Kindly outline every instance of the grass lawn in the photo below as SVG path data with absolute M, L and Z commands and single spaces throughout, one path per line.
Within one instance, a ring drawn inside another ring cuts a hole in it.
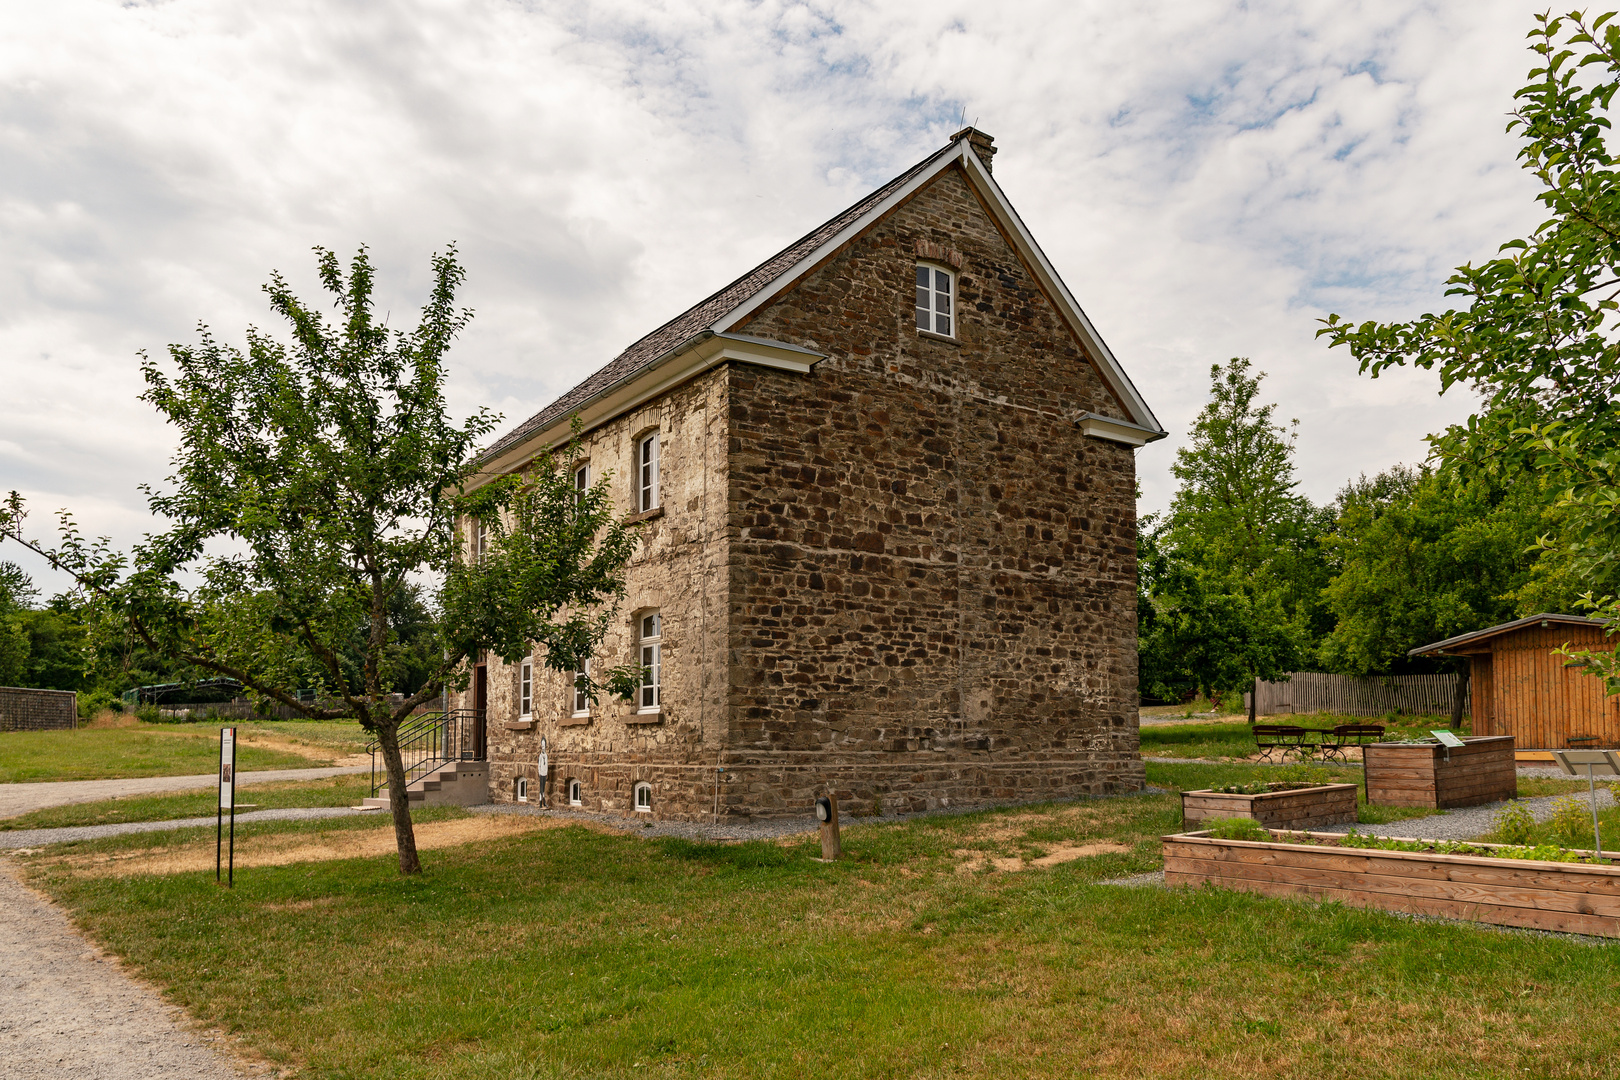
M 144 725 L 113 728 L 83 728 L 65 731 L 25 731 L 0 733 L 0 783 L 106 779 L 210 773 L 217 768 L 219 749 L 218 729 L 175 729 L 170 725 Z M 331 763 L 332 754 L 314 749 L 304 753 L 244 743 L 238 747 L 238 766 L 244 770 L 303 768 Z
M 258 865 L 273 845 L 385 838 L 386 824 L 368 819 L 243 831 L 234 893 L 212 883 L 212 836 L 125 837 L 22 857 L 25 874 L 71 909 L 81 925 L 199 1017 L 242 1036 L 244 1043 L 305 1078 L 758 1077 L 1520 1077 L 1606 1077 L 1620 1037 L 1609 1016 L 1620 999 L 1615 947 L 1230 893 L 1099 886 L 1100 880 L 1159 867 L 1159 836 L 1177 827 L 1176 799 L 1162 794 L 845 828 L 846 862 L 820 865 L 814 841 L 726 846 L 649 840 L 564 825 L 429 851 L 422 878 L 399 880 L 389 855 Z M 145 852 L 180 858 L 190 845 L 206 856 L 210 870 L 141 874 Z M 444 811 L 434 829 L 492 826 L 488 816 Z
M 0 820 L 0 831 L 126 823 L 180 819 L 215 814 L 218 793 L 213 787 L 190 792 L 133 796 L 50 808 Z M 254 810 L 299 807 L 352 806 L 370 794 L 370 776 L 343 775 L 320 780 L 252 784 L 238 788 L 239 808 L 251 803 Z

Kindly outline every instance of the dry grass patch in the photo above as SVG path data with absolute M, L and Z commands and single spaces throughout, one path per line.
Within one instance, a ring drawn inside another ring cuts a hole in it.
M 391 821 L 382 816 L 376 828 L 335 831 L 314 837 L 302 833 L 237 836 L 235 860 L 238 869 L 374 857 L 397 852 Z M 213 838 L 160 848 L 129 851 L 70 854 L 39 859 L 39 865 L 59 867 L 81 877 L 123 877 L 135 875 L 171 875 L 210 870 L 215 868 L 216 849 Z M 520 834 L 561 827 L 573 823 L 556 819 L 502 815 L 481 815 L 453 820 L 415 825 L 417 849 L 427 851 L 478 844 Z
M 1133 850 L 1130 846 L 1108 841 L 1079 845 L 1059 844 L 1034 857 L 993 857 L 982 851 L 962 849 L 954 851 L 954 855 L 965 860 L 957 869 L 956 873 L 972 873 L 987 869 L 1004 872 L 1017 872 L 1029 869 L 1047 868 L 1090 856 L 1109 854 L 1128 854 Z

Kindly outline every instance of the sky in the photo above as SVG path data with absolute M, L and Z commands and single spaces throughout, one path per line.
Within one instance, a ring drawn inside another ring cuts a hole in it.
M 1138 452 L 1145 513 L 1169 502 L 1175 452 L 1207 397 L 1210 365 L 1243 355 L 1268 375 L 1262 392 L 1296 428 L 1300 490 L 1322 503 L 1354 476 L 1425 458 L 1424 436 L 1468 415 L 1472 400 L 1422 371 L 1360 377 L 1348 355 L 1313 338 L 1321 316 L 1392 320 L 1446 307 L 1443 283 L 1453 265 L 1484 258 L 1540 221 L 1506 116 L 1529 68 L 1533 5 L 1501 2 L 971 2 L 960 1 L 460 2 L 0 0 L 0 386 L 0 488 L 25 494 L 37 533 L 68 507 L 86 532 L 125 546 L 153 527 L 140 486 L 165 477 L 174 436 L 140 400 L 139 353 L 195 341 L 199 322 L 237 343 L 248 325 L 279 331 L 260 288 L 273 269 L 313 297 L 315 245 L 347 255 L 365 243 L 379 269 L 381 305 L 395 326 L 410 326 L 427 295 L 430 256 L 454 243 L 468 272 L 461 298 L 477 315 L 451 355 L 450 401 L 460 415 L 488 405 L 516 424 L 654 328 L 944 144 L 965 119 L 996 138 L 995 176 L 1171 436 Z M 47 593 L 64 583 L 13 548 Z

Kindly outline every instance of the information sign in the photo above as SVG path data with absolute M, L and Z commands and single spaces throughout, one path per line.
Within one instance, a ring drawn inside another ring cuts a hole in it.
M 1602 855 L 1600 826 L 1595 796 L 1595 775 L 1611 776 L 1620 775 L 1620 756 L 1615 751 L 1603 750 L 1554 750 L 1553 755 L 1560 767 L 1567 775 L 1586 775 L 1589 782 L 1589 798 L 1594 828 L 1594 843 L 1596 857 L 1601 861 Z
M 229 888 L 234 884 L 234 815 L 235 807 L 234 790 L 236 778 L 236 728 L 226 727 L 220 731 L 220 761 L 218 779 L 219 789 L 216 842 L 216 882 L 221 879 L 222 864 L 225 864 L 224 880 Z M 228 863 L 223 857 L 225 844 L 224 827 L 224 816 L 228 810 L 230 816 L 229 847 Z
M 1451 748 L 1463 747 L 1466 744 L 1461 739 L 1452 732 L 1447 730 L 1431 730 L 1430 734 L 1434 736 L 1441 744 Z

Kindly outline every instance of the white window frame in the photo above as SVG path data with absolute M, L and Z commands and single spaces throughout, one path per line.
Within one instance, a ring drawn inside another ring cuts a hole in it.
M 528 802 L 527 794 L 528 782 L 526 777 L 518 777 L 516 780 L 516 789 L 515 793 L 516 801 L 522 803 Z
M 647 813 L 652 813 L 652 788 L 649 782 L 643 781 L 635 784 L 633 788 L 633 805 L 636 812 Z
M 579 505 L 590 488 L 590 467 L 588 463 L 578 466 L 574 473 L 575 505 Z
M 575 682 L 571 688 L 572 698 L 572 717 L 588 717 L 590 713 L 590 699 L 587 693 L 577 685 L 579 676 L 589 677 L 591 665 L 590 657 L 582 661 L 582 667 L 575 674 Z
M 520 665 L 519 688 L 519 720 L 529 720 L 533 714 L 533 664 L 532 659 L 524 659 Z
M 957 277 L 953 271 L 933 263 L 917 262 L 917 277 L 921 278 L 924 272 L 928 272 L 929 282 L 925 285 L 919 280 L 915 284 L 914 312 L 917 329 L 945 337 L 954 338 L 956 325 L 955 306 Z M 938 288 L 942 277 L 946 287 L 943 292 Z M 945 329 L 939 329 L 942 314 Z M 944 307 L 940 308 L 942 296 Z
M 638 637 L 638 659 L 644 670 L 642 684 L 638 692 L 638 714 L 661 713 L 662 651 L 661 614 L 657 611 L 650 611 L 640 616 L 637 623 Z
M 645 512 L 658 508 L 661 504 L 660 481 L 660 433 L 655 431 L 638 441 L 636 455 L 638 512 Z
M 566 791 L 569 805 L 576 806 L 583 806 L 583 801 L 582 795 L 583 789 L 582 781 L 577 779 L 569 779 Z
M 472 551 L 473 563 L 482 562 L 486 551 L 488 528 L 487 523 L 481 519 L 475 518 L 470 521 L 470 544 Z

